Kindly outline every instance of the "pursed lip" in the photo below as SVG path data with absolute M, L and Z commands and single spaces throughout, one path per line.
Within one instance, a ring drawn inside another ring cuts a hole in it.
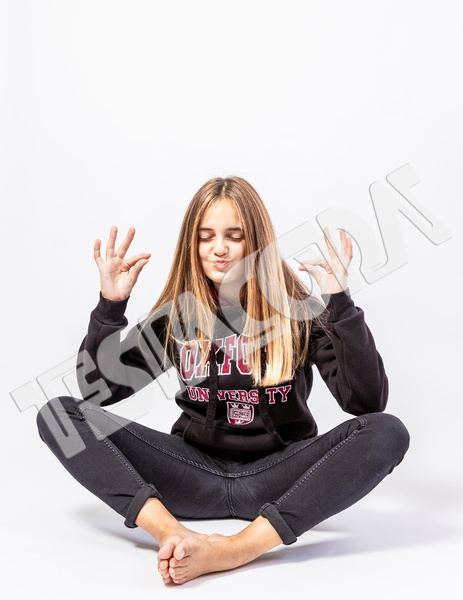
M 229 261 L 212 261 L 212 265 L 213 264 L 217 267 L 223 267 L 229 264 L 231 262 Z

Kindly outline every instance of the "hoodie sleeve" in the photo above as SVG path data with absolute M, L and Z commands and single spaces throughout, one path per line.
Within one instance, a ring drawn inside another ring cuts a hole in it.
M 325 312 L 320 317 L 328 331 L 327 333 L 320 325 L 313 324 L 310 347 L 310 362 L 315 364 L 321 376 L 343 410 L 355 416 L 372 412 L 382 412 L 386 406 L 388 394 L 388 382 L 381 357 L 377 351 L 372 335 L 365 322 L 363 310 L 355 306 L 347 290 L 330 296 Z
M 172 365 L 168 360 L 167 365 L 162 365 L 164 354 L 162 349 L 165 338 L 166 319 L 154 320 L 140 333 L 145 322 L 131 328 L 123 339 L 121 335 L 128 323 L 125 313 L 128 299 L 121 301 L 112 301 L 105 298 L 101 294 L 98 304 L 91 314 L 87 334 L 80 347 L 77 362 L 77 378 L 80 390 L 84 399 L 103 406 L 113 404 L 129 396 L 143 388 L 168 369 Z M 154 347 L 157 353 L 152 352 Z

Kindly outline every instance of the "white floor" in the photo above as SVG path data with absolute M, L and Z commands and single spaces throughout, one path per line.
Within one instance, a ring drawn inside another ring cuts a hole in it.
M 76 483 L 64 470 L 36 435 L 34 410 L 20 414 L 12 404 L 4 409 L 11 427 L 8 447 L 3 446 L 2 547 L 0 590 L 2 598 L 92 599 L 104 596 L 112 599 L 173 597 L 177 593 L 185 593 L 189 598 L 235 597 L 237 593 L 248 599 L 254 592 L 272 599 L 304 594 L 305 599 L 317 596 L 363 599 L 418 598 L 424 593 L 444 599 L 461 599 L 461 564 L 463 553 L 463 532 L 461 475 L 455 484 L 413 479 L 413 470 L 405 462 L 364 500 L 305 534 L 292 546 L 276 549 L 252 563 L 234 571 L 204 576 L 181 586 L 163 586 L 156 568 L 157 544 L 144 530 L 124 528 L 122 519 Z M 190 526 L 206 533 L 233 533 L 245 524 L 235 520 L 196 523 Z

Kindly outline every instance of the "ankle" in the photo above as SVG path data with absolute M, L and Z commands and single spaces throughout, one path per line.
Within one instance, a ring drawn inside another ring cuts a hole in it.
M 232 536 L 234 545 L 245 559 L 246 562 L 250 562 L 266 552 L 282 544 L 282 540 L 268 520 L 260 515 L 253 522 L 240 532 Z
M 161 543 L 177 529 L 181 527 L 180 523 L 175 518 L 163 505 L 157 498 L 149 498 L 140 511 L 135 522 L 135 524 L 149 533 L 160 543 Z

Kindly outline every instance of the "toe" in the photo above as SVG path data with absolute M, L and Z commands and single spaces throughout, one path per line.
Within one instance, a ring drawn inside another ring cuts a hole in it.
M 178 560 L 174 558 L 172 558 L 169 562 L 169 567 L 177 569 L 187 566 L 189 558 L 187 556 L 182 559 L 183 560 Z
M 183 539 L 179 544 L 177 544 L 174 550 L 173 555 L 174 559 L 178 560 L 179 561 L 183 559 L 185 557 L 189 555 L 190 551 L 190 546 L 188 540 L 188 538 Z
M 181 541 L 181 537 L 171 537 L 162 545 L 160 549 L 158 554 L 158 558 L 162 561 L 163 560 L 169 560 L 173 555 L 174 551 L 176 547 Z
M 172 578 L 173 583 L 176 584 L 181 584 L 185 582 L 186 581 L 186 577 L 177 573 L 175 577 Z

